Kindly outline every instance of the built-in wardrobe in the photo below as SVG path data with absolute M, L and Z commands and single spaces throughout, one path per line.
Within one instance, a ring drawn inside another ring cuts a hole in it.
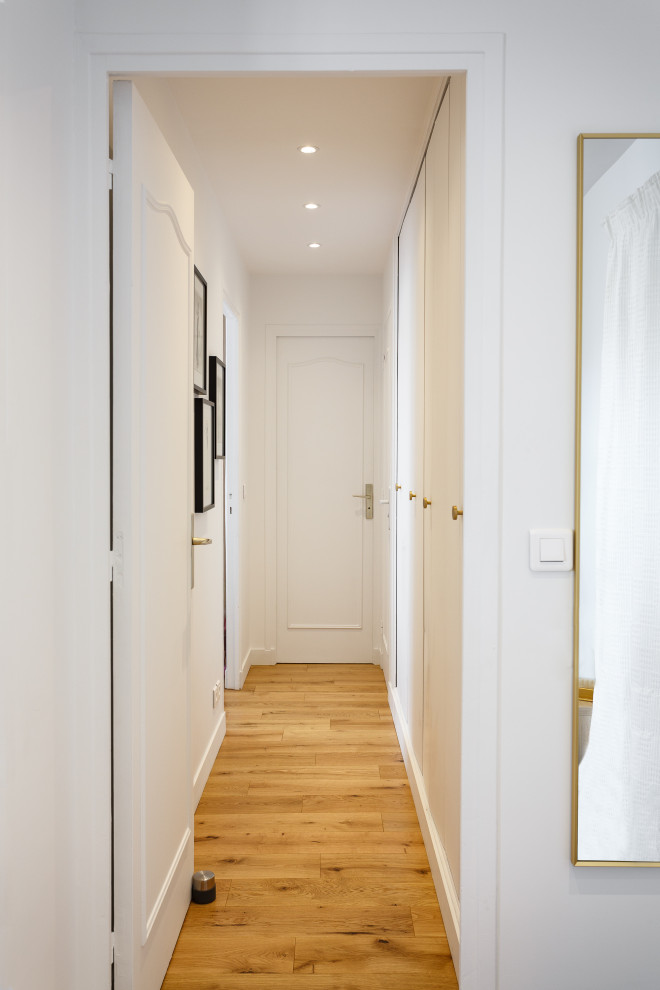
M 461 712 L 462 634 L 463 446 L 464 168 L 465 77 L 449 79 L 398 240 L 398 319 L 396 513 L 396 580 L 397 626 L 396 672 L 393 696 L 396 717 L 403 737 L 411 778 L 452 951 L 457 964 L 459 943 Z

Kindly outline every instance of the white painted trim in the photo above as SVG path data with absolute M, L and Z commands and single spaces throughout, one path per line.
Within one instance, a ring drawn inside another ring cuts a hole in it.
M 173 884 L 175 878 L 187 849 L 193 840 L 193 830 L 188 826 L 184 832 L 179 846 L 170 866 L 170 868 L 148 917 L 146 917 L 146 905 L 142 912 L 142 946 L 146 945 L 153 928 L 158 920 L 161 909 Z
M 203 757 L 194 775 L 193 782 L 193 808 L 196 809 L 201 797 L 209 776 L 216 757 L 226 733 L 226 714 L 223 710 L 212 735 Z
M 240 665 L 238 677 L 238 682 L 235 689 L 241 690 L 243 686 L 251 665 L 251 650 L 248 650 L 243 659 Z
M 242 501 L 239 497 L 240 485 L 240 440 L 239 436 L 240 408 L 240 341 L 241 325 L 238 315 L 225 297 L 223 305 L 223 316 L 226 322 L 226 337 L 223 357 L 226 367 L 226 410 L 225 414 L 226 446 L 223 498 L 225 544 L 226 658 L 225 687 L 231 689 L 237 688 L 242 684 L 240 670 L 240 553 Z
M 421 771 L 414 754 L 405 719 L 401 709 L 397 689 L 388 681 L 388 695 L 395 726 L 399 740 L 424 841 L 452 956 L 456 972 L 460 973 L 460 909 L 459 898 L 446 854 L 432 817 Z
M 252 648 L 249 652 L 247 659 L 248 663 L 248 668 L 253 665 L 275 665 L 277 662 L 276 653 L 274 649 L 262 649 Z
M 89 677 L 90 717 L 76 737 L 91 757 L 89 803 L 80 813 L 100 827 L 82 833 L 95 836 L 86 862 L 98 863 L 96 882 L 85 886 L 104 907 L 95 915 L 90 898 L 81 898 L 76 919 L 82 943 L 91 947 L 83 965 L 95 976 L 86 984 L 107 987 L 108 906 L 110 902 L 109 827 L 110 760 L 109 615 L 107 584 L 107 521 L 109 516 L 108 413 L 108 205 L 107 182 L 108 76 L 133 73 L 386 72 L 467 72 L 466 179 L 466 226 L 465 425 L 463 731 L 461 811 L 461 984 L 462 990 L 495 990 L 497 983 L 497 887 L 499 744 L 500 488 L 501 305 L 504 35 L 493 33 L 449 34 L 400 32 L 391 34 L 294 35 L 243 35 L 81 34 L 77 36 L 76 84 L 77 233 L 75 271 L 86 291 L 78 295 L 71 349 L 71 381 L 94 383 L 79 393 L 88 457 L 77 460 L 78 484 L 77 541 L 83 549 L 78 569 L 78 619 L 74 661 L 76 669 L 87 672 L 89 655 L 99 658 Z M 393 662 L 396 640 L 392 629 L 390 637 Z

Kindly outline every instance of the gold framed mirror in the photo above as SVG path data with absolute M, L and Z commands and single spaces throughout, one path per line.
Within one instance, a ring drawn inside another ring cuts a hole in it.
M 576 509 L 573 740 L 572 862 L 577 865 L 660 866 L 660 134 L 581 134 L 578 140 L 577 368 L 576 421 Z

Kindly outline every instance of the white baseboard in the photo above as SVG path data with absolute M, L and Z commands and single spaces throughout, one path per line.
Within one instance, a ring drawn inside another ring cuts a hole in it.
M 251 648 L 248 654 L 248 667 L 254 665 L 275 665 L 277 662 L 275 649 L 261 649 Z
M 193 783 L 193 803 L 195 809 L 201 797 L 219 749 L 226 733 L 226 713 L 223 711 L 203 757 L 194 776 Z
M 388 681 L 388 695 L 396 729 L 405 763 L 436 890 L 456 973 L 460 973 L 460 907 L 459 898 L 450 869 L 448 860 L 431 814 L 422 774 L 414 754 L 405 718 L 401 709 L 398 692 Z
M 380 649 L 381 656 L 381 660 L 380 664 L 385 676 L 385 680 L 389 681 L 390 664 L 389 645 L 387 638 L 383 631 L 382 637 L 382 641 Z
M 243 686 L 251 665 L 250 655 L 252 651 L 248 650 L 241 663 L 238 674 L 239 682 L 236 689 L 241 690 Z

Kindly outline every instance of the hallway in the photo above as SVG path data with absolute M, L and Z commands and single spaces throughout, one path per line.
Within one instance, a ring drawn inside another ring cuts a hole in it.
M 380 668 L 369 664 L 283 664 L 252 668 L 241 692 L 226 691 L 227 732 L 195 815 L 195 868 L 215 871 L 218 897 L 212 905 L 190 905 L 162 990 L 374 990 L 431 990 L 458 986 Z

